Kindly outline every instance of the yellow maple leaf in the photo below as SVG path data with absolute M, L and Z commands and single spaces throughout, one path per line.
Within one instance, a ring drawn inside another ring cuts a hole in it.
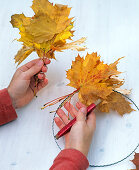
M 111 64 L 104 64 L 104 62 L 100 60 L 100 56 L 98 56 L 96 52 L 91 54 L 87 54 L 85 58 L 83 58 L 78 55 L 75 60 L 75 61 L 72 62 L 71 70 L 70 68 L 67 72 L 67 79 L 71 80 L 70 81 L 68 85 L 77 89 L 79 89 L 78 97 L 81 102 L 88 106 L 89 105 L 95 102 L 96 100 L 101 99 L 102 102 L 100 103 L 99 108 L 102 112 L 108 112 L 111 110 L 109 109 L 116 110 L 121 116 L 125 113 L 129 113 L 133 110 L 131 107 L 129 102 L 121 95 L 113 91 L 114 90 L 118 89 L 116 90 L 120 91 L 119 87 L 123 85 L 124 81 L 123 80 L 118 78 L 118 74 L 122 73 L 117 70 L 117 65 L 119 61 L 121 58 Z M 127 93 L 130 92 L 126 90 L 122 91 Z
M 23 48 L 19 51 L 15 57 L 15 62 L 21 63 L 31 52 L 36 51 L 39 57 L 41 58 L 46 57 L 51 58 L 55 58 L 54 53 L 54 51 L 61 51 L 66 49 L 79 50 L 77 51 L 84 50 L 85 50 L 85 47 L 80 47 L 79 45 L 85 41 L 85 38 L 76 41 L 71 43 L 67 43 L 66 41 L 67 39 L 72 40 L 73 35 L 74 31 L 72 31 L 73 26 L 74 22 L 71 20 L 74 18 L 69 18 L 69 16 L 71 8 L 65 5 L 54 5 L 47 0 L 33 0 L 33 4 L 31 8 L 32 8 L 35 14 L 33 17 L 27 17 L 23 14 L 16 14 L 11 17 L 11 24 L 12 24 L 14 28 L 18 28 L 20 32 L 19 33 L 21 36 L 19 40 L 18 41 L 23 43 Z M 28 49 L 28 53 L 26 50 L 24 49 Z M 26 52 L 26 54 L 23 53 Z

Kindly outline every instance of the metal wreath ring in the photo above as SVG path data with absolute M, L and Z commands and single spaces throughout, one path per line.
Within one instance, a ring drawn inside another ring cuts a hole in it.
M 97 165 L 89 165 L 89 167 L 106 167 L 114 165 L 119 163 L 123 161 L 132 155 L 136 150 L 139 146 L 139 142 L 138 144 L 132 152 L 127 155 L 127 156 L 120 160 L 109 164 Z M 57 146 L 60 150 L 62 150 L 54 136 L 55 136 L 54 131 L 54 120 L 56 116 L 56 111 L 53 118 L 52 126 L 52 130 L 54 139 Z M 127 96 L 117 91 L 113 90 L 113 91 L 118 93 L 122 95 L 130 101 L 137 109 L 139 112 L 139 108 L 134 101 Z

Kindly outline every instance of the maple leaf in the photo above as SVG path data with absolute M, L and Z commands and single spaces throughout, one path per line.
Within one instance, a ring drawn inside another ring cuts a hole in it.
M 34 51 L 36 51 L 39 57 L 41 58 L 45 57 L 50 58 L 55 58 L 54 53 L 56 51 L 61 51 L 66 49 L 79 50 L 77 51 L 84 50 L 85 50 L 85 47 L 80 47 L 79 45 L 85 41 L 85 38 L 81 38 L 81 39 L 71 43 L 67 43 L 66 41 L 67 39 L 72 40 L 73 35 L 74 31 L 72 31 L 73 26 L 74 22 L 71 20 L 74 18 L 69 18 L 69 16 L 71 8 L 65 5 L 58 5 L 56 4 L 54 5 L 47 0 L 33 0 L 33 4 L 31 8 L 32 8 L 35 14 L 33 17 L 27 17 L 23 14 L 18 14 L 12 15 L 11 20 L 11 24 L 12 24 L 14 28 L 18 28 L 20 32 L 19 33 L 21 36 L 19 40 L 18 41 L 23 43 L 23 48 L 19 51 L 15 57 L 15 62 L 18 62 L 18 65 Z
M 135 153 L 134 159 L 132 161 L 135 165 L 136 166 L 136 170 L 139 170 L 139 153 Z
M 113 91 L 113 90 L 117 90 L 120 92 L 124 92 L 122 93 L 126 94 L 130 92 L 127 90 L 122 90 L 119 88 L 123 85 L 124 81 L 123 79 L 119 79 L 118 76 L 121 72 L 120 73 L 117 69 L 117 65 L 119 61 L 121 58 L 118 59 L 118 60 L 111 64 L 104 64 L 104 62 L 100 60 L 100 56 L 98 56 L 96 52 L 91 54 L 87 54 L 85 58 L 80 57 L 80 55 L 77 56 L 75 60 L 75 61 L 72 62 L 71 70 L 70 68 L 67 72 L 67 79 L 71 80 L 70 81 L 68 85 L 77 89 L 79 89 L 79 93 L 78 94 L 79 100 L 87 106 L 95 102 L 96 100 L 101 99 L 102 102 L 99 105 L 99 107 L 100 111 L 105 112 L 109 112 L 110 110 L 111 109 L 117 111 L 121 116 L 125 113 L 129 113 L 133 110 L 130 105 L 130 104 L 122 95 L 118 93 Z
M 100 111 L 105 112 L 110 112 L 111 109 L 118 112 L 121 116 L 126 113 L 129 113 L 133 111 L 133 110 L 130 105 L 131 103 L 126 100 L 122 95 L 116 92 L 112 92 L 108 97 L 107 95 L 107 99 L 102 101 L 99 105 L 99 107 Z

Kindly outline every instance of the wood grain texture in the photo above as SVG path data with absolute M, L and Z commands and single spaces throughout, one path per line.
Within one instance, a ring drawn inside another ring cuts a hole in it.
M 126 56 L 119 65 L 119 69 L 125 73 L 121 76 L 126 80 L 124 87 L 132 90 L 131 98 L 138 104 L 139 98 L 139 14 L 139 0 L 77 0 L 79 1 L 72 0 L 68 1 L 64 0 L 56 0 L 52 2 L 67 4 L 72 7 L 71 16 L 75 16 L 75 31 L 76 29 L 74 40 L 86 36 L 87 40 L 86 44 L 88 48 L 87 51 L 90 52 L 96 51 L 101 55 L 105 62 L 111 63 L 120 57 Z M 49 85 L 38 94 L 38 98 L 33 100 L 29 105 L 21 109 L 17 110 L 18 115 L 18 119 L 4 126 L 0 127 L 0 169 L 5 170 L 48 170 L 59 151 L 54 141 L 51 128 L 53 117 L 54 116 L 49 114 L 49 111 L 54 110 L 56 107 L 46 109 L 42 111 L 40 109 L 43 104 L 59 96 L 65 95 L 73 90 L 72 88 L 66 86 L 67 83 L 65 70 L 69 68 L 72 61 L 78 53 L 69 50 L 62 53 L 56 53 L 57 61 L 52 61 L 47 74 L 49 81 Z M 130 115 L 126 115 L 122 118 L 113 113 L 109 115 L 97 113 L 97 127 L 96 131 L 89 155 L 89 161 L 93 164 L 102 164 L 109 163 L 122 158 L 132 151 L 139 140 L 139 123 L 138 125 L 139 116 L 138 111 Z M 28 7 L 32 4 L 31 0 L 11 0 L 0 0 L 0 89 L 7 87 L 16 69 L 16 65 L 14 63 L 14 57 L 21 46 L 19 43 L 13 40 L 18 37 L 18 30 L 13 29 L 9 21 L 11 16 L 16 13 L 24 13 L 28 16 L 33 15 L 33 11 Z M 134 169 L 134 165 L 129 160 L 133 160 L 133 155 L 130 158 L 122 163 L 115 166 L 98 169 L 117 170 L 121 170 Z M 22 63 L 23 64 L 38 56 L 34 53 Z M 63 138 L 58 142 L 62 148 L 64 143 Z M 81 55 L 83 55 L 87 52 L 82 52 Z M 59 130 L 55 126 L 55 131 Z

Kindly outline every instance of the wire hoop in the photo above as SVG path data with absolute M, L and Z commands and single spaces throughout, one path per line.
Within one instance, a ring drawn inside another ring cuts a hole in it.
M 125 157 L 124 158 L 120 160 L 109 164 L 97 165 L 89 165 L 89 167 L 106 167 L 114 165 L 119 163 L 125 160 L 131 156 L 136 150 L 139 146 L 139 143 L 138 143 L 134 150 Z M 52 126 L 52 130 L 54 139 L 57 146 L 60 150 L 62 150 L 54 136 L 55 136 L 54 131 L 54 120 L 56 116 L 56 111 L 53 118 Z M 127 96 L 117 91 L 113 90 L 115 92 L 119 93 L 120 94 L 129 100 L 137 109 L 139 112 L 139 108 L 134 101 Z

